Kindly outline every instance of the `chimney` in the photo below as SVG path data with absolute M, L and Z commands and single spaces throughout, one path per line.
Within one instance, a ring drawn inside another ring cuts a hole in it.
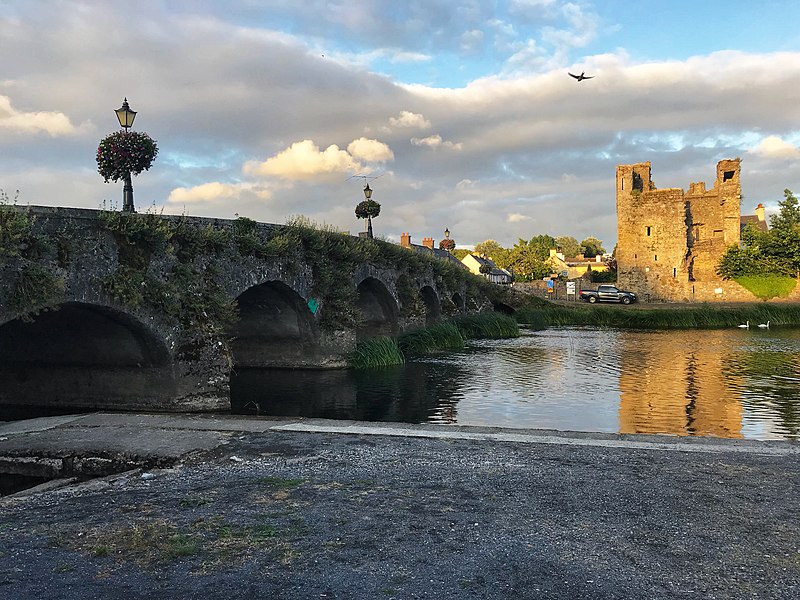
M 427 248 L 432 249 L 434 248 L 434 241 L 432 237 L 425 237 L 427 238 L 423 238 L 422 245 Z
M 401 233 L 400 242 L 401 247 L 409 249 L 411 248 L 411 238 L 408 232 L 403 232 L 405 233 Z
M 755 209 L 755 213 L 759 221 L 760 222 L 766 221 L 765 220 L 765 211 L 764 207 L 762 203 L 759 203 Z

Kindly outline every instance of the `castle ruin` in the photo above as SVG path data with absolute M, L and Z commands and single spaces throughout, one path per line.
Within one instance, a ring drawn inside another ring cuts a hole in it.
M 752 299 L 748 292 L 733 282 L 722 280 L 716 272 L 717 265 L 728 247 L 740 242 L 740 158 L 722 160 L 717 165 L 716 180 L 712 189 L 707 190 L 705 183 L 691 183 L 687 193 L 680 188 L 657 189 L 651 180 L 651 162 L 617 166 L 616 175 L 616 196 L 618 227 L 618 245 L 616 254 L 619 287 L 637 292 L 644 301 L 735 301 Z

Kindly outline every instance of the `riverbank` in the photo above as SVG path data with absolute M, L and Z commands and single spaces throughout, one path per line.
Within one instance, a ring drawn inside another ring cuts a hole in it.
M 800 590 L 800 470 L 795 443 L 409 425 L 171 415 L 87 415 L 0 425 L 0 455 L 21 457 L 32 452 L 55 459 L 80 450 L 98 458 L 163 459 L 163 468 L 148 467 L 24 497 L 0 499 L 0 585 L 9 598 L 234 598 L 794 598 Z
M 594 326 L 639 329 L 717 329 L 749 324 L 754 327 L 769 323 L 776 326 L 800 327 L 800 303 L 760 303 L 692 304 L 646 304 L 638 303 L 626 306 L 619 304 L 588 304 L 562 301 L 558 302 L 531 299 L 536 300 L 522 306 L 513 315 L 519 323 L 540 328 L 551 326 Z

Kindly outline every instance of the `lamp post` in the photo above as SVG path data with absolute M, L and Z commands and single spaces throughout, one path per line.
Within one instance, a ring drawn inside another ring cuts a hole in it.
M 371 215 L 368 215 L 367 222 L 367 236 L 369 239 L 373 239 L 373 231 L 371 221 Z M 365 199 L 370 201 L 372 194 L 372 190 L 367 183 L 363 191 L 364 191 Z
M 130 127 L 132 127 L 137 112 L 130 109 L 127 98 L 125 98 L 121 107 L 115 110 L 115 112 L 121 127 L 127 132 Z M 135 212 L 133 197 L 133 190 L 130 171 L 128 172 L 124 180 L 123 195 L 123 201 L 122 212 Z

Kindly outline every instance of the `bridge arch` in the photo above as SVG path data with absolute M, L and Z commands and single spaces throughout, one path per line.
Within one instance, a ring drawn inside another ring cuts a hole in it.
M 430 326 L 441 320 L 442 310 L 441 303 L 435 290 L 429 285 L 420 288 L 420 294 L 425 306 L 425 322 L 426 326 Z
M 304 298 L 282 281 L 272 280 L 249 288 L 237 297 L 239 320 L 229 331 L 232 338 L 231 347 L 235 367 L 271 367 L 294 366 L 311 360 L 318 353 L 319 341 L 319 332 L 313 315 Z
M 138 319 L 117 309 L 102 305 L 69 301 L 29 319 L 15 318 L 0 325 L 0 405 L 47 406 L 56 411 L 80 408 L 132 409 L 157 407 L 176 394 L 176 382 L 172 357 L 165 341 Z
M 357 285 L 357 298 L 356 305 L 360 314 L 360 322 L 356 331 L 356 337 L 357 341 L 379 336 L 393 336 L 397 334 L 399 329 L 399 308 L 397 302 L 389 291 L 385 284 L 375 277 L 366 277 Z
M 451 295 L 451 300 L 456 307 L 458 312 L 465 312 L 466 305 L 465 301 L 463 297 L 460 293 L 456 292 Z
M 509 316 L 513 316 L 515 312 L 514 308 L 502 302 L 494 302 L 493 305 L 494 311 Z

